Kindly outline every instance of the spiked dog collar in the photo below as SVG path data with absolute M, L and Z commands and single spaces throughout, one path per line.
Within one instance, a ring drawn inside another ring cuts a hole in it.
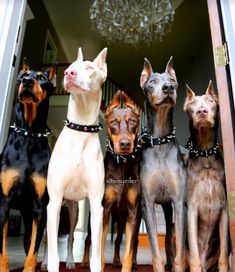
M 219 151 L 219 143 L 218 143 L 212 148 L 208 150 L 201 151 L 197 150 L 194 148 L 192 140 L 190 139 L 187 144 L 186 147 L 188 150 L 189 148 L 189 153 L 194 156 L 197 157 L 206 157 L 214 155 L 218 153 Z
M 135 159 L 137 154 L 139 151 L 140 146 L 137 144 L 139 143 L 135 144 L 134 152 L 128 155 L 120 155 L 116 154 L 111 144 L 111 142 L 109 138 L 107 140 L 107 152 L 108 150 L 115 159 L 118 165 L 122 160 L 123 163 L 127 163 L 130 159 Z
M 71 129 L 83 132 L 88 132 L 93 133 L 98 132 L 103 129 L 103 127 L 100 122 L 99 125 L 83 125 L 77 124 L 70 122 L 66 119 L 64 122 L 67 127 Z
M 30 130 L 23 128 L 17 127 L 15 124 L 9 127 L 14 130 L 14 132 L 22 136 L 27 137 L 38 138 L 47 137 L 52 134 L 52 133 L 51 129 L 47 128 L 43 131 L 39 132 L 34 132 Z
M 174 126 L 173 129 L 171 133 L 163 137 L 154 137 L 147 132 L 146 127 L 142 132 L 140 138 L 141 141 L 144 146 L 149 146 L 153 147 L 155 145 L 160 145 L 168 143 L 174 140 L 176 136 L 175 137 L 176 132 L 176 128 Z

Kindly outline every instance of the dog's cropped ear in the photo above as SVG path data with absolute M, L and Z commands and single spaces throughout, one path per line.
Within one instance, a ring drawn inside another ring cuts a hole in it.
M 195 94 L 190 87 L 186 84 L 186 96 L 184 104 L 183 109 L 186 113 L 188 106 L 188 105 L 191 99 L 195 97 Z
M 78 50 L 77 57 L 77 61 L 83 61 L 83 55 L 81 47 L 79 47 Z
M 212 96 L 213 100 L 218 104 L 219 104 L 218 97 L 215 93 L 213 85 L 212 80 L 210 80 L 206 91 L 206 95 L 208 95 Z
M 152 67 L 150 63 L 147 59 L 148 58 L 144 58 L 144 64 L 141 75 L 140 80 L 140 85 L 143 90 L 145 84 L 149 78 L 152 72 L 153 72 Z
M 28 69 L 29 71 L 29 65 L 26 57 L 24 57 L 23 60 L 22 69 L 21 70 L 23 73 L 27 71 Z
M 135 113 L 138 117 L 139 119 L 140 115 L 138 111 L 130 98 L 126 93 L 122 91 L 121 93 L 122 97 L 123 105 L 125 105 L 127 107 L 131 108 Z
M 48 80 L 52 83 L 55 88 L 56 86 L 56 68 L 57 68 L 56 64 L 51 66 L 50 67 L 45 73 L 46 75 L 47 73 Z
M 97 66 L 99 69 L 104 80 L 106 79 L 107 75 L 107 67 L 106 60 L 107 52 L 107 48 L 104 48 L 98 55 L 94 60 L 94 62 Z
M 114 96 L 112 100 L 106 110 L 105 114 L 105 118 L 110 114 L 113 109 L 119 107 L 121 104 L 121 97 L 122 91 L 119 90 Z
M 169 73 L 171 76 L 176 77 L 176 75 L 175 71 L 173 67 L 173 57 L 171 56 L 166 66 L 166 68 L 165 72 Z

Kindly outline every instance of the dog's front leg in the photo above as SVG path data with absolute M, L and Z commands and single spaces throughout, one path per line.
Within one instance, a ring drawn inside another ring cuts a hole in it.
M 174 266 L 174 271 L 178 272 L 185 271 L 185 236 L 186 238 L 185 231 L 185 207 L 184 198 L 181 199 L 183 200 L 178 200 L 178 202 L 174 203 L 175 213 L 175 224 L 176 244 L 176 254 Z
M 48 271 L 51 272 L 59 272 L 59 263 L 58 246 L 58 242 L 57 240 L 58 234 L 59 218 L 62 201 L 62 197 L 60 198 L 59 196 L 55 197 L 54 195 L 50 195 L 50 199 L 49 203 L 47 207 L 47 228 L 48 248 Z
M 9 205 L 7 202 L 1 201 L 1 207 L 4 207 L 5 205 L 5 209 L 2 208 L 0 211 L 0 237 L 1 245 L 0 263 L 0 272 L 8 272 L 8 260 L 6 242 L 7 237 L 8 221 L 8 212 L 6 208 Z
M 226 206 L 222 211 L 221 214 L 221 218 L 219 227 L 220 235 L 220 247 L 219 266 L 219 271 L 222 272 L 227 272 L 229 269 L 229 260 L 228 255 L 229 255 L 228 251 L 229 239 L 229 228 L 228 211 Z
M 74 231 L 76 227 L 78 220 L 78 202 L 76 201 L 66 200 L 66 203 L 68 207 L 70 224 L 69 234 L 68 238 L 67 249 L 66 268 L 69 269 L 75 269 L 75 265 L 73 255 L 73 249 L 74 235 Z
M 161 254 L 158 240 L 157 225 L 155 214 L 154 203 L 150 196 L 145 196 L 144 191 L 143 194 L 143 213 L 148 235 L 151 245 L 152 254 L 153 270 L 155 272 L 163 272 L 165 271 L 164 266 L 164 262 Z
M 101 240 L 102 232 L 103 212 L 103 208 L 101 204 L 102 200 L 102 197 L 94 196 L 90 196 L 92 197 L 89 197 L 90 206 L 91 218 L 91 226 L 92 254 L 90 260 L 90 268 L 91 272 L 101 272 Z
M 187 215 L 188 241 L 189 245 L 190 261 L 190 270 L 191 272 L 195 272 L 202 271 L 201 260 L 200 260 L 198 244 L 198 214 L 197 207 L 190 205 L 188 207 Z

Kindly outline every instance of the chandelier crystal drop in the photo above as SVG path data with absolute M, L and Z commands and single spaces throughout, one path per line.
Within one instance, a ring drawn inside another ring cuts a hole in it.
M 171 30 L 174 14 L 175 13 L 169 0 L 95 0 L 91 6 L 90 11 L 90 18 L 93 23 L 93 25 L 103 39 L 109 43 L 125 44 L 136 48 L 144 46 L 149 46 L 152 42 L 157 40 L 162 41 L 164 36 Z

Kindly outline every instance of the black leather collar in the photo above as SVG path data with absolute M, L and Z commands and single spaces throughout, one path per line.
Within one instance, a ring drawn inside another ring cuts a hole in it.
M 196 157 L 206 157 L 214 155 L 218 153 L 219 151 L 219 143 L 218 143 L 212 148 L 208 150 L 200 151 L 201 150 L 196 150 L 193 145 L 193 143 L 191 139 L 189 139 L 188 144 L 187 142 L 186 148 L 189 149 L 189 153 L 192 155 Z
M 52 133 L 51 129 L 47 128 L 43 131 L 38 132 L 34 132 L 30 130 L 23 128 L 17 127 L 15 124 L 9 127 L 13 129 L 15 133 L 20 134 L 22 136 L 27 137 L 38 138 L 47 137 L 52 134 Z
M 176 136 L 175 137 L 176 132 L 176 128 L 174 126 L 172 132 L 167 135 L 163 137 L 154 137 L 147 132 L 146 127 L 142 132 L 140 138 L 141 141 L 143 146 L 146 147 L 153 147 L 155 145 L 160 145 L 168 143 L 174 140 Z
M 70 122 L 66 119 L 64 122 L 67 127 L 71 129 L 83 132 L 87 132 L 92 133 L 98 132 L 103 129 L 103 127 L 100 122 L 99 125 L 83 125 L 77 124 Z

